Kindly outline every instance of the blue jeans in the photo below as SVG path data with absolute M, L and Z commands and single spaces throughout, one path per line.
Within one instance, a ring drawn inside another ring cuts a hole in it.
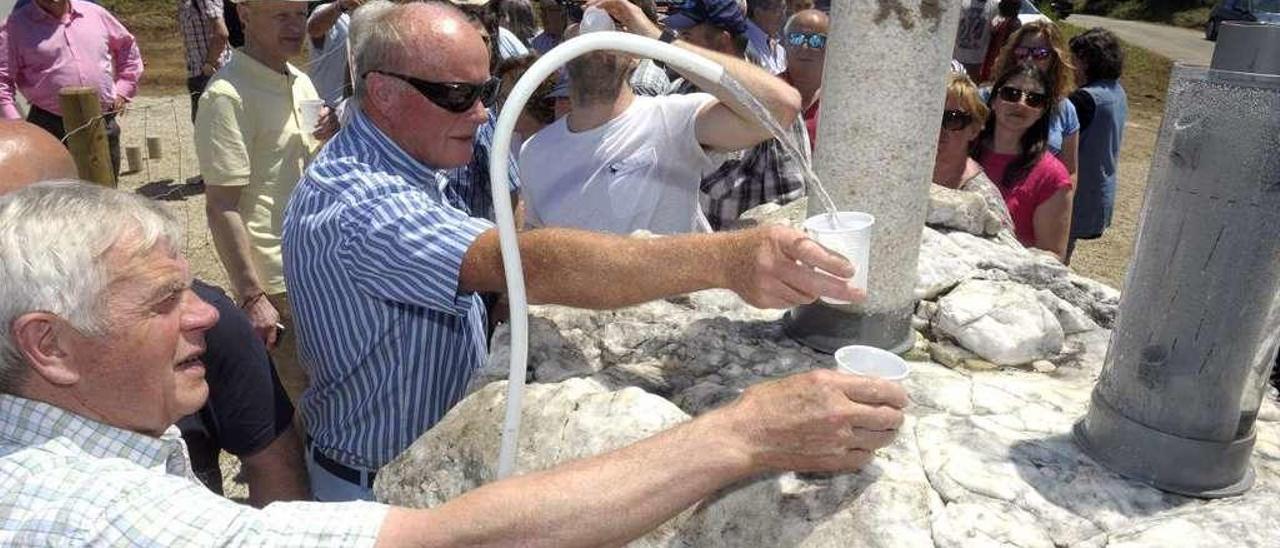
M 308 445 L 305 452 L 305 462 L 310 478 L 311 491 L 315 500 L 321 502 L 340 502 L 358 500 L 375 501 L 372 489 L 355 484 L 336 476 L 317 463 L 314 458 L 314 449 Z

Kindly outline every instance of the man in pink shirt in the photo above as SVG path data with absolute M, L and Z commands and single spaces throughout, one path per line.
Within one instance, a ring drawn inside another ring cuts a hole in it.
M 0 31 L 0 116 L 10 119 L 21 118 L 15 102 L 18 91 L 32 104 L 27 119 L 61 139 L 70 128 L 63 128 L 58 92 L 65 87 L 83 86 L 97 89 L 107 124 L 107 131 L 114 171 L 119 172 L 119 127 L 114 117 L 136 94 L 138 81 L 143 71 L 142 60 L 134 38 L 109 12 L 95 4 L 79 0 L 35 0 L 15 8 Z

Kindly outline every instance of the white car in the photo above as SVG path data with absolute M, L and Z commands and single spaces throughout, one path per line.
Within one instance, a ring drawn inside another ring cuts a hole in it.
M 1019 15 L 1018 17 L 1022 25 L 1037 21 L 1050 21 L 1050 19 L 1041 12 L 1038 9 L 1031 0 L 1022 0 Z

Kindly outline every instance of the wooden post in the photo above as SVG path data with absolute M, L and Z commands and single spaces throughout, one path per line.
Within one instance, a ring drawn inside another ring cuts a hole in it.
M 106 131 L 106 122 L 101 116 L 101 107 L 96 89 L 85 87 L 68 87 L 61 90 L 59 95 L 64 129 L 67 133 L 66 142 L 76 164 L 80 179 L 115 188 L 117 186 L 111 161 Z

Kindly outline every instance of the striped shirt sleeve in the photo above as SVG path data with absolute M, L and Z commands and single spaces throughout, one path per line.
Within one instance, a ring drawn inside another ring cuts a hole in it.
M 466 315 L 472 304 L 471 295 L 459 289 L 462 260 L 477 236 L 494 226 L 487 221 L 466 216 L 462 212 L 428 201 L 421 192 L 398 192 L 375 197 L 357 207 L 348 208 L 340 229 L 338 255 L 342 267 L 348 271 L 358 289 L 376 298 L 415 305 L 455 315 Z

